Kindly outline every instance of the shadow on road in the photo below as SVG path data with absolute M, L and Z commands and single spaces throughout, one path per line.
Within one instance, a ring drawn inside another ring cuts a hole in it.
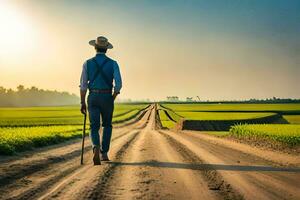
M 285 172 L 295 172 L 299 173 L 300 172 L 300 168 L 284 168 L 280 167 L 264 166 L 251 166 L 235 165 L 213 164 L 190 163 L 183 163 L 167 162 L 163 162 L 152 160 L 153 161 L 139 162 L 114 162 L 112 161 L 107 163 L 112 165 L 129 166 L 147 166 L 152 167 L 169 168 L 180 169 L 201 170 L 218 170 L 237 171 L 254 171 Z

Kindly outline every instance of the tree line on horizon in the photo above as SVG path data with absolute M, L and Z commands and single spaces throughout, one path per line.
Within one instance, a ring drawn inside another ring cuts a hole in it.
M 40 89 L 34 86 L 27 88 L 26 89 L 24 85 L 20 85 L 15 89 L 17 90 L 14 90 L 10 88 L 5 88 L 1 86 L 0 87 L 0 107 L 15 107 L 38 106 L 54 106 L 71 105 L 78 104 L 79 102 L 79 98 L 77 95 L 68 93 L 69 92 L 61 92 L 54 90 L 48 90 Z

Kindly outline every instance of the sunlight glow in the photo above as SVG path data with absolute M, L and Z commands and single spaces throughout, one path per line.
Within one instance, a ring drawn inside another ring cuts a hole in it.
M 28 19 L 24 16 L 14 7 L 5 3 L 1 2 L 0 9 L 0 47 L 1 45 L 0 53 L 1 57 L 10 57 L 16 53 L 23 53 L 31 47 L 34 36 L 32 29 Z

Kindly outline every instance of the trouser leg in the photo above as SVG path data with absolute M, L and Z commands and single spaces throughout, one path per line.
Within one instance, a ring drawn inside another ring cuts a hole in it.
M 103 127 L 102 141 L 102 145 L 101 150 L 103 153 L 107 153 L 109 151 L 111 138 L 112 132 L 112 126 L 108 127 L 110 126 L 105 126 L 107 127 Z
M 98 106 L 89 105 L 88 108 L 89 112 L 90 128 L 90 136 L 93 147 L 100 147 L 99 128 L 100 130 L 100 108 L 96 107 Z
M 113 107 L 113 100 L 111 99 L 112 100 L 107 101 L 101 111 L 103 131 L 102 136 L 102 141 L 101 150 L 103 153 L 107 153 L 109 151 L 111 139 L 112 131 L 112 125 Z

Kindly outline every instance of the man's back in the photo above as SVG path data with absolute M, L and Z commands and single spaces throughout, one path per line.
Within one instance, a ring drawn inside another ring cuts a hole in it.
M 81 108 L 81 112 L 86 115 L 86 105 L 85 100 L 87 91 L 89 88 L 88 103 L 88 111 L 90 123 L 90 134 L 93 147 L 93 161 L 95 165 L 101 164 L 99 155 L 101 151 L 101 160 L 108 161 L 109 159 L 107 154 L 109 150 L 112 131 L 112 119 L 114 107 L 114 100 L 120 92 L 122 86 L 122 82 L 119 67 L 116 61 L 109 58 L 105 55 L 106 51 L 114 47 L 108 42 L 107 38 L 100 36 L 96 40 L 92 40 L 88 43 L 93 46 L 97 52 L 96 56 L 88 60 L 83 64 L 83 68 L 80 80 Z M 101 144 L 100 146 L 99 130 L 102 123 L 102 137 Z M 113 80 L 115 84 L 113 89 Z
M 103 53 L 97 53 L 95 57 L 89 59 L 84 63 L 83 67 L 83 71 L 81 77 L 81 90 L 91 89 L 108 90 L 112 90 L 111 86 L 114 79 L 115 83 L 114 90 L 115 92 L 119 92 L 122 86 L 122 82 L 119 67 L 116 61 L 108 57 Z M 100 67 L 101 67 L 103 72 L 107 78 L 110 83 L 109 86 L 104 79 L 105 78 L 100 75 L 102 74 L 96 74 L 98 70 L 96 69 Z M 98 66 L 103 64 L 106 59 L 108 59 L 108 61 L 102 66 Z

